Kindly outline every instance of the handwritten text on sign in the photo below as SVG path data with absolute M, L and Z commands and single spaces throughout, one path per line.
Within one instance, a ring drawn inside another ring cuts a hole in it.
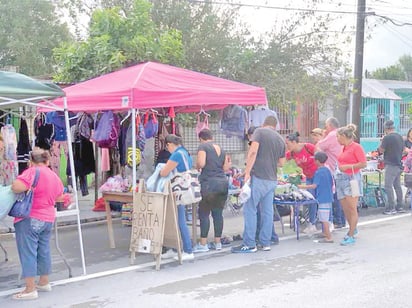
M 137 200 L 137 202 L 134 207 L 133 216 L 134 221 L 133 228 L 133 238 L 141 238 L 148 239 L 152 241 L 157 241 L 161 231 L 164 206 L 164 197 L 161 195 L 152 194 L 148 193 L 138 194 L 142 197 Z

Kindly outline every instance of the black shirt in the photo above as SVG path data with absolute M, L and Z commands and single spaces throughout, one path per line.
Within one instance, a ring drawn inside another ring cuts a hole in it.
M 387 135 L 386 134 L 382 140 L 381 146 L 384 150 L 384 161 L 385 165 L 399 166 L 400 168 L 402 165 L 401 160 L 404 147 L 404 141 L 401 135 L 395 132 L 392 132 Z

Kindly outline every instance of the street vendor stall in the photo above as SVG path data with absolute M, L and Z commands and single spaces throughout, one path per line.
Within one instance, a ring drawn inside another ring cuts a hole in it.
M 75 111 L 94 112 L 107 110 L 118 111 L 130 111 L 131 119 L 135 119 L 139 110 L 145 110 L 153 108 L 174 108 L 174 112 L 196 112 L 201 110 L 222 109 L 229 105 L 267 105 L 265 90 L 259 87 L 244 84 L 180 68 L 153 62 L 146 62 L 95 78 L 63 89 L 67 95 L 52 102 L 58 106 L 67 105 L 68 111 Z M 137 185 L 136 172 L 136 156 L 132 155 L 132 166 L 133 173 L 132 182 L 133 200 Z M 136 121 L 131 121 L 132 129 L 132 154 L 136 149 Z M 110 247 L 114 247 L 114 242 L 112 228 L 109 222 Z M 114 196 L 105 194 L 105 200 L 109 200 Z M 124 197 L 130 201 L 130 193 Z M 109 207 L 106 203 L 106 212 Z M 117 194 L 115 199 L 120 198 Z
M 12 72 L 0 71 L 0 109 L 7 113 L 19 115 L 20 109 L 25 106 L 43 107 L 47 106 L 50 109 L 64 112 L 66 127 L 70 127 L 69 122 L 67 104 L 65 103 L 59 107 L 52 104 L 51 100 L 65 95 L 62 89 L 55 85 L 50 83 L 45 83 L 39 82 L 27 76 Z M 82 261 L 83 273 L 86 274 L 82 236 L 80 221 L 79 210 L 76 186 L 74 182 L 73 188 L 75 201 L 75 208 L 64 212 L 64 214 L 57 212 L 56 219 L 63 215 L 66 216 L 76 216 L 79 236 L 81 259 Z M 69 143 L 70 169 L 73 175 L 74 173 L 73 154 L 70 139 L 68 135 Z M 57 228 L 57 223 L 54 227 Z

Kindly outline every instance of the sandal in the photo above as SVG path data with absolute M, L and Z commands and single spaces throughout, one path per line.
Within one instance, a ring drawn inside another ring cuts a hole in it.
M 334 243 L 334 241 L 332 240 L 322 239 L 317 242 L 319 243 Z
M 36 299 L 38 298 L 38 294 L 37 290 L 35 290 L 31 292 L 25 292 L 23 291 L 19 293 L 14 294 L 12 297 L 14 300 L 31 300 Z

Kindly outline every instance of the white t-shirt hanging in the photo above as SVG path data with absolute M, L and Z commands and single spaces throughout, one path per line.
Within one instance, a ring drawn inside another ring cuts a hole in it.
M 254 126 L 254 127 L 258 127 L 262 126 L 267 116 L 274 116 L 277 120 L 276 130 L 280 130 L 280 125 L 278 116 L 276 112 L 265 107 L 259 107 L 249 112 L 249 127 Z

